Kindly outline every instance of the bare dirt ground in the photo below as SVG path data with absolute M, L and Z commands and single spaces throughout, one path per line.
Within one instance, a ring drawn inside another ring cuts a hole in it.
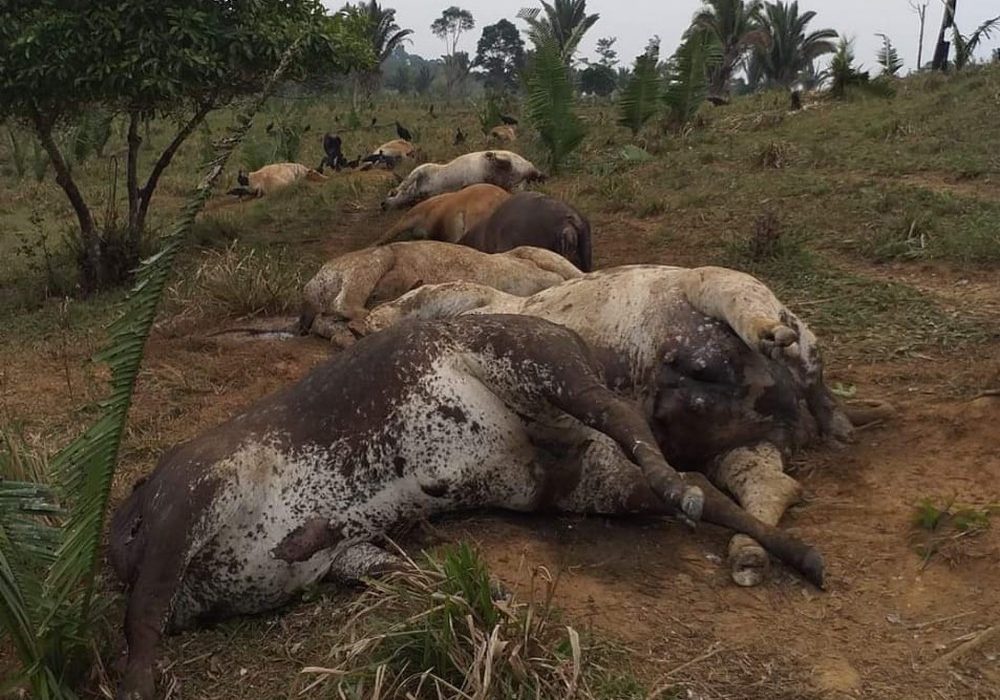
M 1000 385 L 1000 349 L 996 343 L 958 352 L 883 360 L 839 362 L 836 343 L 827 353 L 829 379 L 858 386 L 858 397 L 892 400 L 899 410 L 897 418 L 859 433 L 857 443 L 841 451 L 819 449 L 798 456 L 793 467 L 806 488 L 807 502 L 790 512 L 782 524 L 821 548 L 829 565 L 828 589 L 819 592 L 776 564 L 769 581 L 757 589 L 740 589 L 730 582 L 724 556 L 728 534 L 706 525 L 693 534 L 672 521 L 521 517 L 479 513 L 436 525 L 439 538 L 477 541 L 497 576 L 523 594 L 537 566 L 561 576 L 556 600 L 573 626 L 617 639 L 630 650 L 634 672 L 651 687 L 698 698 L 1000 698 L 1000 526 L 975 536 L 950 538 L 927 562 L 917 551 L 913 505 L 927 496 L 980 506 L 1000 501 L 1000 397 L 971 397 Z M 151 340 L 115 491 L 117 501 L 165 448 L 221 421 L 259 397 L 298 378 L 330 352 L 318 339 L 264 340 L 235 345 L 207 337 L 219 328 L 204 320 L 161 327 Z M 308 680 L 301 667 L 321 663 L 337 631 L 329 629 L 335 607 L 349 593 L 335 591 L 289 610 L 173 638 L 166 645 L 161 682 L 170 698 L 295 698 Z M 87 416 L 83 405 L 101 395 L 79 368 L 102 337 L 96 328 L 66 348 L 7 353 L 0 390 L 6 410 L 70 430 Z M 857 269 L 859 273 L 911 284 L 946 306 L 962 308 L 1000 325 L 1000 284 L 988 274 L 909 265 Z M 700 244 L 672 241 L 668 248 L 650 249 L 658 223 L 604 214 L 593 218 L 598 266 L 635 262 L 694 263 Z M 366 222 L 359 213 L 337 222 L 317 246 L 324 255 L 345 252 L 370 239 L 382 222 Z M 954 399 L 956 377 L 961 377 L 962 399 Z M 75 389 L 75 401 L 65 402 L 67 385 Z M 414 552 L 425 540 L 403 541 Z

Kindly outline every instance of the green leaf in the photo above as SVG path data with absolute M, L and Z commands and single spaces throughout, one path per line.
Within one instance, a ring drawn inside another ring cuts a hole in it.
M 619 124 L 628 127 L 635 137 L 642 127 L 656 112 L 659 106 L 660 94 L 660 83 L 657 69 L 658 55 L 650 52 L 637 57 L 631 74 L 619 100 Z

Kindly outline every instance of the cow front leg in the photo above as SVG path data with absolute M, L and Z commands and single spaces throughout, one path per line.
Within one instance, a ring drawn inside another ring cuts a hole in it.
M 676 514 L 675 510 L 658 497 L 642 470 L 627 459 L 618 446 L 605 439 L 597 438 L 584 444 L 578 455 L 571 453 L 563 460 L 555 461 L 549 468 L 549 481 L 545 483 L 541 507 L 552 506 L 563 511 L 609 515 L 620 514 Z M 734 530 L 751 540 L 758 540 L 780 559 L 799 571 L 811 582 L 822 587 L 824 575 L 823 560 L 818 551 L 790 535 L 746 512 L 699 473 L 682 473 L 680 478 L 692 486 L 698 486 L 704 496 L 702 520 Z
M 771 443 L 761 443 L 755 446 L 737 448 L 725 454 L 712 465 L 707 475 L 715 484 L 732 495 L 745 510 L 759 520 L 770 525 L 777 525 L 786 510 L 801 499 L 801 485 L 783 471 L 783 459 L 779 450 Z M 730 541 L 728 552 L 732 578 L 740 586 L 756 586 L 764 580 L 769 564 L 769 556 L 760 544 L 746 535 L 736 533 Z

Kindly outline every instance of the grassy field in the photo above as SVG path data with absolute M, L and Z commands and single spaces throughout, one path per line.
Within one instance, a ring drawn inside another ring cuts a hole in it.
M 493 572 L 514 590 L 529 591 L 539 566 L 563 576 L 554 600 L 566 621 L 609 648 L 594 658 L 603 672 L 590 680 L 597 698 L 645 697 L 654 688 L 695 697 L 999 697 L 998 640 L 944 670 L 928 668 L 933 659 L 1000 620 L 999 528 L 955 540 L 947 555 L 924 561 L 911 539 L 913 506 L 924 497 L 951 497 L 975 506 L 1000 501 L 1000 463 L 991 426 L 1000 416 L 995 398 L 976 398 L 1000 383 L 1000 69 L 904 79 L 892 100 L 859 97 L 844 103 L 822 101 L 788 114 L 785 95 L 766 93 L 702 112 L 695 128 L 682 137 L 651 126 L 635 141 L 654 157 L 635 162 L 620 153 L 631 140 L 610 103 L 581 106 L 590 134 L 571 164 L 541 188 L 576 205 L 592 222 L 597 267 L 639 262 L 688 265 L 723 264 L 756 273 L 811 324 L 823 342 L 830 380 L 846 394 L 892 400 L 900 418 L 872 429 L 841 454 L 819 451 L 797 458 L 795 467 L 808 492 L 807 505 L 789 515 L 788 526 L 819 545 L 831 562 L 830 590 L 817 594 L 780 569 L 760 590 L 737 590 L 727 582 L 723 533 L 705 528 L 694 536 L 675 525 L 479 515 L 442 524 L 433 540 L 476 540 Z M 239 203 L 220 195 L 208 207 L 171 286 L 138 388 L 115 499 L 167 448 L 217 423 L 261 395 L 295 379 L 330 352 L 318 339 L 236 344 L 213 341 L 212 332 L 256 316 L 295 315 L 301 286 L 325 259 L 372 242 L 396 217 L 377 208 L 394 179 L 378 172 L 337 174 L 324 184 L 305 183 L 264 199 Z M 36 446 L 54 448 L 87 422 L 104 392 L 102 370 L 88 362 L 123 294 L 116 291 L 85 300 L 63 297 L 72 287 L 72 263 L 63 244 L 75 221 L 51 174 L 36 182 L 28 138 L 19 134 L 27 171 L 19 179 L 7 138 L 0 140 L 0 421 L 15 426 Z M 283 614 L 238 621 L 169 640 L 161 680 L 188 697 L 294 697 L 312 681 L 299 673 L 304 666 L 325 666 L 341 638 L 344 609 L 355 594 L 323 591 Z M 481 142 L 475 104 L 437 102 L 432 118 L 425 103 L 382 98 L 360 119 L 374 128 L 345 129 L 346 110 L 332 97 L 271 104 L 227 175 L 271 158 L 275 146 L 264 125 L 283 120 L 307 126 L 297 160 L 318 164 L 323 131 L 339 131 L 349 158 L 393 137 L 395 118 L 414 131 L 422 160 L 443 161 L 463 151 L 451 143 L 457 126 Z M 181 151 L 161 182 L 151 213 L 152 235 L 166 227 L 198 172 L 207 145 L 231 116 L 220 112 Z M 73 169 L 101 221 L 125 209 L 123 201 L 112 202 L 114 164 L 93 157 Z M 153 123 L 141 159 L 147 166 L 170 133 L 170 124 Z M 526 137 L 512 147 L 538 163 L 543 156 Z M 106 151 L 123 157 L 119 124 Z M 428 538 L 409 536 L 406 549 L 415 552 Z M 335 697 L 325 684 L 306 695 Z

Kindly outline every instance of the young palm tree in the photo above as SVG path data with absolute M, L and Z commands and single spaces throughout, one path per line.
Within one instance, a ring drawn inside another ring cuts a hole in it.
M 994 30 L 1000 29 L 1000 16 L 987 20 L 976 29 L 972 34 L 967 36 L 962 34 L 955 24 L 953 28 L 953 45 L 955 49 L 954 65 L 957 70 L 961 70 L 972 61 L 974 53 L 983 39 L 989 39 Z
M 836 51 L 834 40 L 839 36 L 835 30 L 823 29 L 807 33 L 807 27 L 816 15 L 814 11 L 799 12 L 798 2 L 766 2 L 762 21 L 771 41 L 768 48 L 760 52 L 764 74 L 770 83 L 789 88 L 808 65 L 819 56 Z
M 761 24 L 760 17 L 763 6 L 761 0 L 704 0 L 704 6 L 694 15 L 693 26 L 707 30 L 716 38 L 722 49 L 722 60 L 710 75 L 710 90 L 709 97 L 715 101 L 726 101 L 729 92 L 728 85 L 734 71 L 748 50 L 755 47 L 762 49 L 768 45 L 768 34 Z
M 599 20 L 599 14 L 586 14 L 586 0 L 555 0 L 551 3 L 542 0 L 542 8 L 522 8 L 517 16 L 529 24 L 528 35 L 536 44 L 545 42 L 547 38 L 553 39 L 558 47 L 565 63 L 570 64 L 582 37 Z

